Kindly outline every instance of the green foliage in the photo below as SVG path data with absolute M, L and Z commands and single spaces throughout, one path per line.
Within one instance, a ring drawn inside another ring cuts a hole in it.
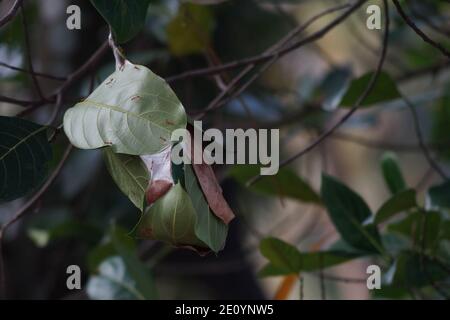
M 160 151 L 170 143 L 171 132 L 178 128 L 186 128 L 186 116 L 183 106 L 165 81 L 143 66 L 138 66 L 127 62 L 122 69 L 115 72 L 110 76 L 87 98 L 66 111 L 64 118 L 64 130 L 73 145 L 82 149 L 92 149 L 110 146 L 114 152 L 135 155 L 153 154 Z
M 372 218 L 372 214 L 369 208 L 363 199 L 356 193 L 333 177 L 324 174 L 322 178 L 321 195 L 324 203 L 327 209 L 331 219 L 342 237 L 347 243 L 357 249 L 374 253 L 383 253 L 384 250 L 381 243 L 379 234 L 376 225 L 367 222 Z
M 49 163 L 52 157 L 52 151 L 47 136 L 47 127 L 36 124 L 32 122 L 17 118 L 0 116 L 0 137 L 1 141 L 0 154 L 0 179 L 1 183 L 0 192 L 0 203 L 16 199 L 25 195 L 43 182 L 48 173 Z
M 373 88 L 367 97 L 362 101 L 361 106 L 366 107 L 379 103 L 401 98 L 401 95 L 397 88 L 396 84 L 389 74 L 381 72 Z M 370 82 L 374 74 L 372 71 L 352 81 L 346 93 L 342 99 L 341 104 L 344 106 L 351 107 L 355 104 Z
M 387 185 L 392 195 L 402 191 L 406 189 L 406 184 L 403 177 L 397 158 L 393 153 L 388 152 L 383 155 L 381 162 L 381 167 L 384 178 Z
M 198 238 L 215 252 L 222 250 L 225 244 L 228 229 L 227 225 L 210 211 L 208 204 L 198 183 L 192 168 L 191 165 L 184 165 L 185 179 L 185 188 L 191 199 L 196 215 L 195 233 Z
M 109 147 L 103 148 L 103 156 L 110 174 L 120 189 L 140 211 L 143 211 L 145 206 L 145 194 L 150 178 L 150 174 L 139 156 L 135 156 L 115 153 Z
M 393 196 L 387 201 L 383 204 L 376 214 L 374 223 L 379 224 L 385 222 L 398 213 L 411 209 L 417 206 L 416 199 L 416 192 L 412 188 L 407 190 L 401 191 Z
M 360 255 L 338 251 L 308 252 L 300 252 L 293 246 L 281 240 L 274 238 L 267 238 L 261 241 L 260 246 L 261 253 L 271 262 L 260 271 L 260 276 L 271 276 L 293 274 L 297 274 L 300 272 L 307 272 L 334 266 L 348 261 Z
M 302 179 L 294 172 L 290 169 L 286 168 L 281 168 L 276 175 L 263 177 L 252 185 L 250 189 L 263 194 L 281 197 L 287 197 L 305 202 L 320 203 L 321 201 L 319 195 Z M 230 172 L 230 175 L 239 182 L 244 185 L 246 184 L 248 180 L 255 176 L 259 175 L 260 171 L 260 166 L 256 165 L 235 165 Z
M 151 1 L 151 0 L 128 1 L 126 0 L 91 0 L 92 3 L 98 11 L 108 23 L 112 29 L 115 40 L 119 43 L 123 43 L 132 39 L 144 26 L 147 13 L 147 9 Z

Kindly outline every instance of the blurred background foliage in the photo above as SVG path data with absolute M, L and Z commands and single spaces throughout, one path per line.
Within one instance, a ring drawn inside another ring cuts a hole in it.
M 449 173 L 450 105 L 449 59 L 420 39 L 400 18 L 389 0 L 391 20 L 389 49 L 381 79 L 359 111 L 331 136 L 309 153 L 283 168 L 276 176 L 262 179 L 249 188 L 244 183 L 259 170 L 253 166 L 215 166 L 225 196 L 237 217 L 231 224 L 226 246 L 222 252 L 205 257 L 155 241 L 137 241 L 127 235 L 139 219 L 139 212 L 114 184 L 103 162 L 100 151 L 73 150 L 54 184 L 4 236 L 3 253 L 7 278 L 7 297 L 41 299 L 160 299 L 250 299 L 271 298 L 288 299 L 447 298 L 450 294 L 450 183 L 431 167 L 421 147 L 411 110 L 401 97 L 405 96 L 415 105 L 424 142 L 445 176 Z M 280 58 L 240 95 L 203 117 L 204 126 L 220 128 L 280 128 L 280 158 L 284 159 L 300 150 L 341 117 L 364 89 L 377 63 L 382 31 L 366 29 L 366 6 L 382 1 L 369 1 L 322 38 Z M 128 59 L 137 64 L 142 64 L 169 81 L 190 116 L 200 112 L 240 70 L 228 70 L 217 76 L 192 77 L 170 81 L 171 77 L 189 71 L 261 54 L 293 29 L 321 11 L 344 1 L 260 0 L 196 1 L 150 0 L 144 26 L 135 37 L 121 46 Z M 25 73 L 8 68 L 5 64 L 27 69 L 27 54 L 31 54 L 35 70 L 55 77 L 38 77 L 42 90 L 51 94 L 67 75 L 84 63 L 107 38 L 108 26 L 91 2 L 86 0 L 30 0 L 24 2 L 31 45 L 26 53 L 24 26 L 20 14 L 0 30 L 0 89 L 2 96 L 33 100 L 39 99 L 31 78 Z M 434 0 L 400 2 L 415 23 L 435 40 L 450 48 L 449 2 Z M 98 68 L 65 95 L 62 108 L 71 107 L 115 70 L 113 57 L 109 53 L 101 61 Z M 82 267 L 82 291 L 69 291 L 66 287 L 66 268 L 73 263 Z M 383 274 L 382 289 L 369 291 L 366 286 L 366 267 L 371 264 L 380 265 Z M 82 14 L 82 29 L 70 31 L 66 27 L 66 7 L 71 4 L 79 4 Z M 61 134 L 54 138 L 49 172 L 54 169 L 63 156 L 68 140 Z M 27 197 L 0 205 L 0 223 L 7 222 L 26 201 Z M 55 105 L 48 103 L 25 116 L 36 123 L 46 123 Z M 0 101 L 0 115 L 13 117 L 22 111 L 22 106 Z M 311 35 L 333 19 L 332 14 L 319 20 L 304 32 Z M 5 13 L 14 1 L 2 0 L 0 12 Z

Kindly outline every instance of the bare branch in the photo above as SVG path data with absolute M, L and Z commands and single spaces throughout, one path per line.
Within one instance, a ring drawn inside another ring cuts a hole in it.
M 414 105 L 413 104 L 408 98 L 404 97 L 403 98 L 403 99 L 411 111 L 413 117 L 414 125 L 419 144 L 421 148 L 423 153 L 431 167 L 445 180 L 448 180 L 448 176 L 445 173 L 435 161 L 431 155 L 431 154 L 424 140 L 422 132 L 420 126 L 419 118 L 416 110 Z
M 8 23 L 14 18 L 17 13 L 23 2 L 23 0 L 16 0 L 15 2 L 8 12 L 4 17 L 0 19 L 0 28 L 7 24 Z
M 389 8 L 387 2 L 387 0 L 383 0 L 385 13 L 385 19 L 384 34 L 380 58 L 375 72 L 372 76 L 369 83 L 363 93 L 359 97 L 351 109 L 335 124 L 331 128 L 324 132 L 313 142 L 305 148 L 299 152 L 288 158 L 280 163 L 280 168 L 285 166 L 312 150 L 322 142 L 328 137 L 333 134 L 336 129 L 337 129 L 349 119 L 358 109 L 360 105 L 366 98 L 370 94 L 376 83 L 382 70 L 386 56 L 388 46 L 390 21 L 389 16 Z M 259 175 L 254 177 L 247 181 L 247 185 L 251 185 L 258 181 L 262 176 Z
M 15 66 L 10 65 L 3 62 L 0 62 L 0 66 L 8 69 L 20 72 L 36 75 L 34 76 L 39 77 L 46 78 L 48 79 L 60 81 L 65 81 L 66 79 L 65 77 L 55 76 L 50 74 L 39 72 L 33 72 L 33 73 L 26 69 Z
M 433 40 L 424 33 L 412 20 L 406 13 L 403 9 L 398 1 L 399 0 L 393 0 L 393 2 L 397 10 L 397 11 L 402 18 L 422 39 L 422 40 L 431 45 L 440 51 L 446 56 L 450 59 L 450 51 L 449 51 L 441 44 Z
M 56 168 L 41 188 L 15 213 L 11 219 L 1 226 L 0 231 L 0 294 L 1 292 L 5 293 L 5 268 L 3 256 L 3 241 L 4 235 L 7 229 L 26 214 L 31 207 L 44 195 L 56 179 L 69 156 L 73 148 L 71 144 L 69 144 Z
M 360 0 L 353 4 L 350 9 L 320 30 L 307 37 L 302 40 L 296 42 L 291 45 L 278 50 L 271 51 L 267 51 L 262 54 L 231 62 L 219 66 L 207 68 L 188 71 L 184 73 L 174 76 L 166 78 L 167 82 L 172 82 L 193 77 L 213 75 L 224 71 L 236 69 L 245 66 L 262 63 L 267 61 L 274 57 L 278 57 L 279 58 L 296 49 L 307 44 L 315 41 L 323 37 L 331 30 L 342 22 L 363 4 L 368 0 Z
M 33 82 L 35 88 L 41 100 L 47 100 L 44 96 L 38 80 L 37 79 L 34 73 L 31 50 L 31 45 L 29 35 L 29 30 L 28 23 L 23 5 L 23 3 L 20 7 L 24 32 L 25 44 L 25 49 L 28 67 L 28 70 Z

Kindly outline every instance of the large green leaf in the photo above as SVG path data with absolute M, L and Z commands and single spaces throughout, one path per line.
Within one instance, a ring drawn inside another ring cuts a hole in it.
M 263 268 L 260 273 L 261 276 L 271 276 L 291 274 L 295 274 L 303 271 L 308 272 L 317 270 L 329 267 L 343 263 L 359 256 L 358 255 L 337 251 L 301 252 L 291 245 L 281 240 L 274 238 L 267 238 L 261 241 L 260 246 L 261 253 L 271 262 Z
M 123 43 L 128 41 L 134 37 L 144 26 L 147 13 L 147 9 L 150 3 L 150 0 L 90 0 L 98 11 L 108 23 L 111 27 L 115 40 L 119 43 Z
M 398 90 L 394 80 L 385 72 L 380 72 L 378 79 L 368 96 L 364 99 L 360 105 L 364 107 L 379 103 L 401 98 L 401 94 Z M 361 94 L 368 86 L 373 76 L 373 72 L 370 72 L 352 81 L 348 89 L 341 102 L 341 106 L 352 107 L 356 103 L 359 98 Z
M 161 198 L 156 201 L 144 214 L 135 228 L 134 232 L 137 237 L 155 239 L 167 242 L 176 246 L 185 246 L 205 248 L 206 244 L 199 240 L 196 234 L 196 213 L 191 200 L 188 194 L 182 187 L 180 183 L 174 186 Z
M 117 255 L 108 257 L 99 266 L 98 274 L 92 277 L 89 281 L 87 287 L 87 292 L 90 298 L 95 299 L 112 299 L 116 300 L 123 299 L 131 299 L 144 300 L 156 298 L 156 291 L 154 281 L 149 271 L 142 262 L 138 259 L 136 250 L 134 246 L 130 247 L 129 243 L 131 239 L 122 229 L 113 226 L 110 231 L 110 240 L 114 251 Z
M 359 195 L 331 176 L 324 174 L 322 178 L 321 195 L 324 203 L 328 210 L 331 219 L 343 239 L 355 248 L 372 252 L 383 252 L 383 250 L 377 228 L 372 224 L 363 224 L 370 220 L 372 216 L 370 209 L 365 202 Z
M 388 187 L 391 192 L 391 194 L 395 194 L 406 189 L 406 184 L 404 180 L 403 175 L 399 166 L 397 157 L 391 152 L 387 152 L 382 156 L 381 163 L 381 167 L 385 181 Z
M 280 168 L 277 174 L 272 176 L 264 176 L 250 187 L 253 190 L 265 194 L 282 197 L 288 197 L 305 202 L 309 202 L 320 203 L 320 198 L 318 194 L 302 179 L 294 172 L 292 170 L 285 168 Z M 235 165 L 229 174 L 240 183 L 244 184 L 251 178 L 259 174 L 260 167 L 257 165 Z
M 109 172 L 120 189 L 132 202 L 136 207 L 143 211 L 145 204 L 145 194 L 150 178 L 150 174 L 139 156 L 135 156 L 123 154 L 116 154 L 108 147 L 103 149 L 103 155 Z
M 189 195 L 196 213 L 195 233 L 199 239 L 215 252 L 222 250 L 225 244 L 227 235 L 228 227 L 224 222 L 211 212 L 191 166 L 192 165 L 185 165 L 184 169 L 185 173 L 185 181 L 186 189 Z
M 43 126 L 18 118 L 6 117 L 0 116 L 0 202 L 9 201 L 25 195 L 43 181 L 47 175 L 48 171 L 49 162 L 52 156 L 51 146 L 48 142 L 46 131 L 47 127 Z
M 87 98 L 66 111 L 64 118 L 64 131 L 74 146 L 84 149 L 93 149 L 111 145 L 113 152 L 136 155 L 151 154 L 157 153 L 169 144 L 172 131 L 179 128 L 186 128 L 186 116 L 183 106 L 165 81 L 143 66 L 134 65 L 126 61 L 123 68 L 115 72 L 110 76 Z
M 384 222 L 396 214 L 413 208 L 417 206 L 416 199 L 416 193 L 414 189 L 409 189 L 400 192 L 391 197 L 388 201 L 384 203 L 380 209 L 377 212 L 375 216 L 375 224 L 378 224 Z

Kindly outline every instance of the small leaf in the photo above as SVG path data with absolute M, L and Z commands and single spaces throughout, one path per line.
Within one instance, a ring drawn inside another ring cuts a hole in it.
M 199 164 L 192 160 L 192 167 L 202 190 L 205 197 L 212 212 L 226 224 L 228 224 L 234 218 L 234 214 L 224 197 L 223 198 L 222 190 L 218 182 L 214 172 L 211 166 L 203 162 Z M 197 145 L 198 142 L 194 139 L 196 129 L 189 124 L 188 129 L 191 135 L 190 150 L 186 149 L 186 153 L 190 153 L 190 159 L 194 159 L 194 153 L 197 147 L 200 151 L 202 147 Z
M 397 157 L 392 152 L 388 152 L 383 155 L 381 162 L 381 166 L 384 178 L 387 185 L 392 194 L 395 194 L 404 190 L 407 188 L 399 165 Z
M 411 247 L 418 243 L 424 244 L 425 249 L 433 253 L 437 249 L 438 243 L 443 235 L 445 238 L 445 225 L 443 222 L 439 212 L 418 210 L 411 213 L 406 217 L 400 221 L 395 223 L 391 223 L 388 227 L 388 231 L 402 236 L 409 241 Z M 425 240 L 423 237 L 425 234 Z
M 95 149 L 111 145 L 113 152 L 134 155 L 141 155 L 158 153 L 170 144 L 171 133 L 176 129 L 186 127 L 186 116 L 183 106 L 165 81 L 143 66 L 134 65 L 127 61 L 122 69 L 118 70 L 111 75 L 87 98 L 66 111 L 64 118 L 64 130 L 73 145 L 82 149 Z
M 416 199 L 416 193 L 414 189 L 409 189 L 400 192 L 391 197 L 388 201 L 383 204 L 376 214 L 374 223 L 378 224 L 382 223 L 386 221 L 396 214 L 413 208 L 417 206 Z
M 203 52 L 209 44 L 210 40 L 210 34 L 212 33 L 214 26 L 214 19 L 209 8 L 203 6 L 187 3 L 185 3 L 180 6 L 177 16 L 167 25 L 167 35 L 169 47 L 172 53 L 179 56 Z
M 304 253 L 299 251 L 293 246 L 281 240 L 274 238 L 268 238 L 261 241 L 260 248 L 262 254 L 269 260 L 270 264 L 265 266 L 260 273 L 261 276 L 268 276 L 294 274 L 304 271 L 309 272 L 329 267 L 343 263 L 359 256 L 356 254 L 352 254 L 336 251 L 310 252 Z
M 211 212 L 204 196 L 200 188 L 191 166 L 189 165 L 185 165 L 185 177 L 186 189 L 190 197 L 196 212 L 196 219 L 195 232 L 198 238 L 216 253 L 224 248 L 227 235 L 228 226 Z
M 52 150 L 47 138 L 46 127 L 18 118 L 0 116 L 0 203 L 13 200 L 25 195 L 36 187 L 41 184 L 47 175 L 49 163 L 52 157 Z
M 277 174 L 272 176 L 264 176 L 258 181 L 253 184 L 250 189 L 263 194 L 281 197 L 287 197 L 299 200 L 303 202 L 321 203 L 320 196 L 302 179 L 294 172 L 292 170 L 285 168 L 280 168 Z M 230 172 L 230 175 L 243 185 L 251 178 L 259 174 L 260 167 L 257 165 L 235 165 Z
M 396 85 L 394 80 L 390 76 L 390 75 L 384 72 L 381 72 L 376 83 L 373 88 L 369 94 L 363 101 L 360 105 L 366 107 L 371 105 L 396 99 L 401 98 L 401 95 Z M 365 91 L 372 78 L 374 73 L 371 72 L 366 74 L 359 78 L 352 81 L 349 88 L 344 96 L 342 100 L 341 105 L 348 107 L 352 107 L 357 101 L 360 97 L 361 93 Z
M 111 26 L 115 40 L 119 43 L 123 43 L 128 41 L 134 37 L 144 26 L 150 0 L 140 0 L 136 1 L 122 0 L 91 0 L 92 3 L 98 11 L 108 23 Z
M 432 207 L 441 208 L 450 208 L 450 182 L 445 182 L 445 183 L 431 187 L 428 191 L 428 196 Z
M 383 251 L 379 235 L 376 226 L 372 224 L 364 225 L 364 222 L 371 218 L 372 214 L 368 206 L 360 196 L 343 184 L 334 178 L 324 174 L 322 178 L 321 195 L 324 203 L 328 210 L 331 219 L 343 239 L 354 248 L 371 252 L 377 252 L 381 253 Z
M 103 149 L 103 155 L 109 172 L 119 188 L 139 210 L 143 211 L 145 200 L 145 192 L 150 179 L 150 174 L 145 166 L 139 156 L 135 156 L 122 154 L 117 154 L 112 151 L 110 147 L 108 147 Z

